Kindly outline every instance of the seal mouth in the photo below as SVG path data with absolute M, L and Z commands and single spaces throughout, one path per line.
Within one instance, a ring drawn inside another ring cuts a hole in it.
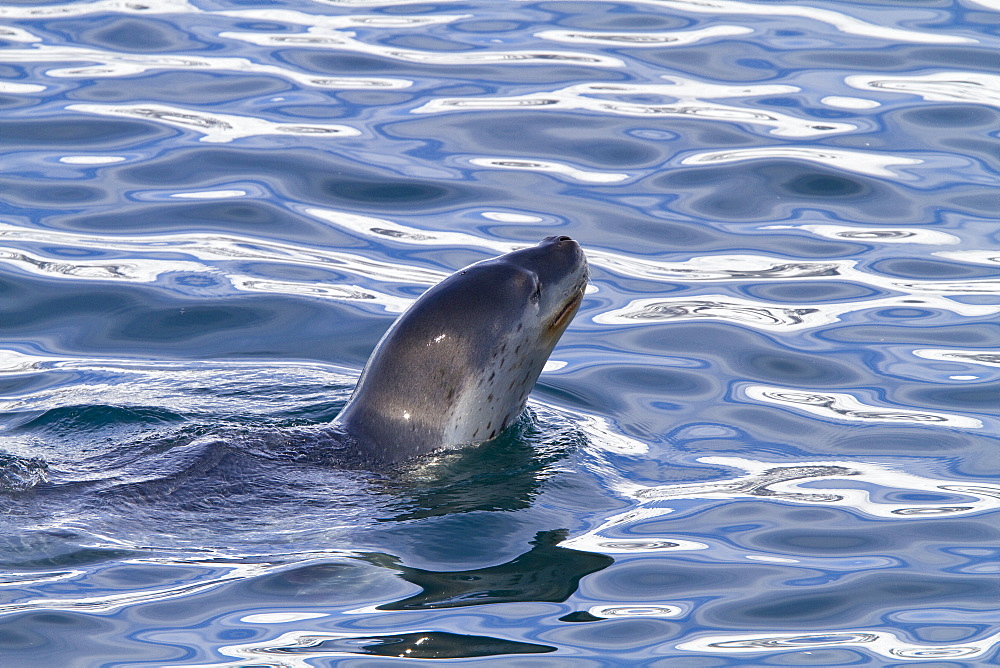
M 579 289 L 576 294 L 572 297 L 556 315 L 548 325 L 548 330 L 562 331 L 569 323 L 582 301 L 585 291 L 585 287 Z

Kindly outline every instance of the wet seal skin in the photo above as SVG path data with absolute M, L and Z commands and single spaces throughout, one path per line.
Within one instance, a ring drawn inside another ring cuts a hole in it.
M 549 355 L 579 308 L 588 279 L 587 261 L 578 243 L 566 236 L 550 236 L 538 244 L 464 267 L 424 293 L 388 330 L 371 355 L 350 400 L 331 427 L 346 440 L 347 449 L 369 464 L 386 465 L 439 449 L 484 442 L 496 437 L 518 418 Z

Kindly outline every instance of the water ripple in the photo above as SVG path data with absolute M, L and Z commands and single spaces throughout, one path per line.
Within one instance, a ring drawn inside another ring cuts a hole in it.
M 648 117 L 681 117 L 770 127 L 770 134 L 787 137 L 810 137 L 848 132 L 858 129 L 854 124 L 805 120 L 767 109 L 743 107 L 707 102 L 703 99 L 774 95 L 798 91 L 797 87 L 777 84 L 735 86 L 712 84 L 682 77 L 663 75 L 670 84 L 637 84 L 595 83 L 577 84 L 550 91 L 530 93 L 516 96 L 435 98 L 410 112 L 420 114 L 493 110 L 578 110 L 611 115 Z M 675 103 L 655 104 L 605 99 L 596 96 L 630 97 L 651 95 L 676 99 Z
M 927 101 L 948 102 L 965 102 L 1000 107 L 1000 75 L 971 72 L 956 72 L 952 71 L 918 75 L 889 76 L 881 75 L 850 75 L 845 78 L 845 82 L 852 87 L 865 90 L 898 92 L 920 96 Z
M 204 136 L 198 141 L 220 143 L 229 142 L 239 138 L 260 135 L 292 135 L 318 137 L 352 137 L 362 135 L 359 130 L 345 125 L 325 124 L 303 124 L 277 123 L 258 118 L 184 109 L 160 104 L 133 104 L 127 105 L 105 104 L 72 104 L 67 106 L 67 110 L 113 117 L 134 118 L 154 121 L 196 132 Z
M 749 34 L 755 32 L 751 28 L 743 26 L 727 25 L 716 25 L 699 29 L 683 31 L 651 32 L 602 32 L 579 30 L 547 30 L 535 33 L 535 37 L 558 42 L 640 48 L 687 45 L 714 38 Z
M 142 54 L 120 53 L 80 47 L 40 45 L 31 49 L 14 49 L 0 50 L 0 62 L 13 63 L 29 63 L 78 61 L 100 63 L 94 66 L 57 68 L 45 71 L 45 76 L 56 78 L 92 78 L 133 76 L 155 70 L 192 70 L 208 72 L 227 71 L 271 75 L 290 80 L 305 86 L 332 89 L 400 89 L 410 87 L 413 82 L 408 79 L 360 77 L 350 76 L 334 77 L 297 72 L 284 67 L 256 63 L 247 58 L 172 54 Z
M 704 165 L 719 164 L 766 159 L 795 159 L 818 163 L 835 168 L 875 176 L 887 177 L 899 179 L 908 178 L 912 180 L 916 178 L 912 176 L 907 177 L 889 168 L 897 166 L 911 166 L 923 164 L 923 159 L 908 158 L 895 154 L 883 154 L 839 149 L 827 147 L 787 146 L 773 146 L 756 148 L 701 152 L 684 158 L 680 163 L 686 165 Z
M 201 292 L 220 289 L 213 277 L 225 277 L 238 290 L 274 292 L 284 289 L 287 294 L 311 295 L 352 301 L 361 300 L 382 305 L 392 311 L 398 311 L 411 301 L 356 286 L 320 284 L 315 281 L 281 281 L 244 274 L 237 263 L 236 271 L 227 267 L 227 263 L 251 261 L 334 269 L 381 282 L 433 285 L 447 276 L 443 272 L 374 259 L 357 254 L 327 250 L 240 236 L 184 233 L 161 235 L 92 235 L 32 229 L 0 223 L 0 241 L 44 244 L 50 249 L 55 246 L 130 254 L 127 259 L 98 259 L 93 251 L 80 260 L 65 249 L 58 257 L 49 257 L 19 249 L 0 246 L 0 263 L 8 263 L 28 272 L 52 277 L 110 281 L 154 282 L 163 277 L 188 273 L 202 275 L 196 280 L 186 280 L 172 288 Z M 170 259 L 134 257 L 136 253 L 169 255 Z M 197 261 L 175 259 L 177 254 L 187 255 Z
M 41 38 L 24 29 L 11 26 L 0 26 L 0 40 L 15 42 L 32 43 L 41 41 Z M 4 8 L 0 8 L 1 13 Z
M 694 297 L 648 298 L 635 299 L 622 308 L 609 310 L 593 317 L 594 323 L 612 325 L 637 325 L 698 320 L 717 320 L 758 329 L 789 332 L 826 326 L 840 321 L 843 315 L 871 309 L 902 309 L 925 308 L 946 311 L 967 317 L 987 316 L 1000 313 L 1000 306 L 963 304 L 943 297 L 916 298 L 905 296 L 830 304 L 792 305 L 765 302 L 726 295 L 701 295 Z
M 967 483 L 919 476 L 880 464 L 851 461 L 803 461 L 780 463 L 758 461 L 739 457 L 708 456 L 697 459 L 703 464 L 743 470 L 745 474 L 708 482 L 682 483 L 651 487 L 620 480 L 614 484 L 619 493 L 639 502 L 639 506 L 612 516 L 591 530 L 563 541 L 563 547 L 612 554 L 622 554 L 673 551 L 696 552 L 704 559 L 736 564 L 746 559 L 779 563 L 799 563 L 823 570 L 858 570 L 893 567 L 899 565 L 883 558 L 864 559 L 857 556 L 843 558 L 835 554 L 791 559 L 782 554 L 747 554 L 746 549 L 720 538 L 696 541 L 655 530 L 657 519 L 691 507 L 684 500 L 731 501 L 748 498 L 801 505 L 845 508 L 874 518 L 914 521 L 987 513 L 1000 508 L 1000 485 L 988 482 Z M 900 502 L 900 498 L 921 497 L 922 503 Z M 640 538 L 631 538 L 637 531 L 645 535 Z M 664 502 L 677 502 L 667 507 Z M 906 494 L 892 494 L 901 490 Z
M 482 167 L 556 174 L 578 181 L 587 183 L 602 184 L 618 183 L 630 179 L 630 174 L 599 172 L 580 169 L 565 164 L 549 161 L 530 159 L 506 158 L 490 158 L 484 157 L 469 159 L 470 164 Z
M 921 358 L 942 361 L 967 363 L 993 367 L 1000 367 L 1000 350 L 991 351 L 973 350 L 935 349 L 918 349 L 913 351 L 913 354 Z
M 775 404 L 802 411 L 830 419 L 866 422 L 894 422 L 958 428 L 979 429 L 983 427 L 983 421 L 970 417 L 925 411 L 919 411 L 896 408 L 883 408 L 864 404 L 851 394 L 812 390 L 795 389 L 756 385 L 745 388 L 745 394 L 752 400 Z
M 538 65 L 569 64 L 579 66 L 611 68 L 623 67 L 625 62 L 613 57 L 570 51 L 526 50 L 511 51 L 493 50 L 443 52 L 403 49 L 362 42 L 345 33 L 311 28 L 307 33 L 291 34 L 273 34 L 223 31 L 220 37 L 242 41 L 261 46 L 284 47 L 304 47 L 346 51 L 369 54 L 389 59 L 421 64 L 444 65 L 511 64 Z
M 1000 642 L 1000 632 L 977 641 L 949 644 L 917 644 L 904 641 L 896 633 L 884 631 L 836 631 L 804 634 L 798 633 L 738 634 L 709 635 L 677 644 L 676 648 L 683 651 L 719 654 L 758 652 L 773 652 L 793 649 L 797 651 L 847 647 L 863 649 L 887 658 L 926 661 L 950 659 L 971 659 L 983 656 Z
M 732 16 L 736 15 L 790 17 L 802 18 L 825 23 L 845 33 L 886 40 L 935 44 L 962 44 L 977 43 L 975 39 L 948 34 L 914 31 L 890 27 L 886 25 L 867 22 L 845 14 L 815 6 L 805 6 L 785 4 L 777 5 L 769 5 L 743 2 L 736 0 L 632 0 L 636 4 L 643 4 L 661 8 L 684 12 Z M 593 2 L 601 2 L 604 0 L 587 0 Z M 907 16 L 912 19 L 912 11 Z
M 864 242 L 869 243 L 903 243 L 933 245 L 952 245 L 960 243 L 961 239 L 954 235 L 942 231 L 917 228 L 894 227 L 890 228 L 846 226 L 841 225 L 821 224 L 787 225 L 764 225 L 759 229 L 800 229 L 825 238 Z
M 98 13 L 153 14 L 198 13 L 198 9 L 186 0 L 151 0 L 147 2 L 136 2 L 132 0 L 95 0 L 91 2 L 77 2 L 33 7 L 29 6 L 16 6 L 0 7 L 0 18 L 29 19 L 74 17 Z

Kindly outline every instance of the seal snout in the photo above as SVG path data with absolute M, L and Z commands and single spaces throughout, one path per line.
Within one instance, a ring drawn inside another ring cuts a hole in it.
M 544 244 L 557 244 L 561 243 L 570 242 L 574 245 L 577 243 L 571 237 L 563 235 L 553 235 L 545 238 L 539 243 Z

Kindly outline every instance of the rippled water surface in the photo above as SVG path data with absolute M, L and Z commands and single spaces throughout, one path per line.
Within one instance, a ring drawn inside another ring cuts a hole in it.
M 0 657 L 10 666 L 372 666 L 435 659 L 523 666 L 982 665 L 996 660 L 1000 634 L 998 417 L 1000 4 L 995 0 L 745 2 L 734 0 L 383 2 L 379 0 L 104 0 L 58 4 L 7 0 L 0 11 L 0 501 Z M 517 425 L 494 442 L 380 473 L 338 470 L 268 445 L 262 431 L 325 423 L 342 408 L 370 351 L 393 319 L 423 290 L 464 265 L 553 235 L 578 238 L 592 263 L 592 286 Z

